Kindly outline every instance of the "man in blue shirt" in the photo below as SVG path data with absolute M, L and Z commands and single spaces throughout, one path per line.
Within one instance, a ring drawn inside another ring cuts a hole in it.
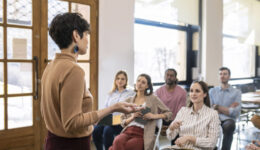
M 219 115 L 224 136 L 222 146 L 222 150 L 230 150 L 233 138 L 233 133 L 235 129 L 235 124 L 236 118 L 240 115 L 241 107 L 241 94 L 240 90 L 234 88 L 230 85 L 228 83 L 231 74 L 230 69 L 225 67 L 221 67 L 219 70 L 219 77 L 221 84 L 221 86 L 213 87 L 215 88 L 210 89 L 209 93 L 211 104 L 212 107 L 219 112 Z

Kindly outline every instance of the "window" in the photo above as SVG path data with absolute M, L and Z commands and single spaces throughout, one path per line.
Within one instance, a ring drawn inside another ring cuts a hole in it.
M 260 16 L 260 2 L 255 1 L 241 0 L 224 0 L 223 3 L 224 7 L 223 26 L 223 66 L 230 67 L 232 74 L 232 78 L 238 78 L 255 77 L 255 70 L 256 66 L 255 65 L 256 49 L 255 45 L 259 44 L 259 34 L 260 34 L 258 19 Z
M 180 81 L 184 81 L 191 80 L 191 71 L 191 65 L 187 58 L 191 55 L 192 47 L 192 42 L 190 44 L 189 41 L 192 41 L 192 35 L 195 32 L 194 27 L 188 24 L 198 25 L 198 0 L 191 1 L 183 0 L 164 0 L 166 1 L 156 0 L 149 1 L 147 0 L 136 0 L 135 5 L 135 14 L 134 37 L 134 74 L 135 78 L 142 73 L 146 73 L 150 75 L 154 83 L 164 83 L 164 73 L 167 68 L 174 68 L 178 73 L 177 77 Z M 186 4 L 189 3 L 189 6 Z
M 134 41 L 135 45 L 134 50 L 135 48 L 135 76 L 137 77 L 139 74 L 144 72 L 152 76 L 152 82 L 163 82 L 164 77 L 164 73 L 167 68 L 175 68 L 178 73 L 179 80 L 186 80 L 186 33 L 183 31 L 178 31 L 178 30 L 152 26 L 140 24 L 135 24 L 135 36 Z

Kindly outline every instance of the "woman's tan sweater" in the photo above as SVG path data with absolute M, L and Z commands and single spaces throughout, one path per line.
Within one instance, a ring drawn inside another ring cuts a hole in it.
M 163 102 L 156 96 L 154 95 L 149 95 L 151 96 L 146 96 L 146 107 L 148 107 L 151 109 L 151 113 L 156 114 L 165 114 L 166 116 L 165 120 L 168 121 L 169 121 L 172 116 L 172 113 L 167 106 L 165 106 Z M 144 136 L 143 134 L 144 142 L 144 150 L 152 150 L 154 146 L 155 138 L 156 120 L 148 120 L 148 121 L 144 126 Z M 121 131 L 123 132 L 128 126 L 125 126 L 125 122 L 130 116 L 131 118 L 131 114 L 125 114 L 121 116 L 122 122 L 121 120 L 121 125 L 125 128 Z M 125 100 L 125 101 L 130 103 L 134 103 L 135 97 L 135 96 Z
M 41 112 L 46 125 L 46 127 L 49 131 L 58 136 L 72 138 L 83 137 L 91 135 L 93 128 L 93 124 L 98 121 L 98 116 L 96 111 L 92 111 L 92 104 L 93 98 L 90 92 L 87 90 L 85 80 L 85 74 L 83 70 L 76 62 L 76 58 L 71 54 L 65 54 L 61 53 L 56 55 L 55 59 L 49 64 L 47 66 L 43 74 L 41 82 L 42 84 L 41 91 L 42 89 L 41 102 Z

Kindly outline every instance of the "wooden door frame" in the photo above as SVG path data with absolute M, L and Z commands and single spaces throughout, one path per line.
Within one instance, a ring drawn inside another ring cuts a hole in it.
M 40 7 L 40 1 L 32 1 L 32 26 L 27 26 L 29 27 L 17 25 L 7 24 L 7 1 L 3 1 L 3 21 L 4 19 L 3 26 L 3 31 L 4 37 L 3 41 L 4 45 L 3 49 L 4 51 L 4 78 L 7 79 L 7 62 L 27 62 L 32 63 L 32 93 L 28 93 L 14 94 L 9 95 L 7 92 L 8 85 L 6 80 L 5 79 L 4 85 L 4 100 L 9 97 L 28 96 L 33 96 L 32 103 L 32 119 L 33 125 L 28 127 L 17 128 L 11 129 L 7 129 L 8 114 L 7 107 L 8 105 L 6 100 L 5 101 L 5 129 L 2 131 L 0 131 L 0 145 L 1 145 L 0 149 L 8 149 L 17 150 L 15 149 L 24 150 L 30 150 L 39 149 L 40 145 L 40 117 L 39 100 L 34 99 L 36 85 L 34 67 L 35 69 L 35 64 L 33 58 L 35 56 L 39 57 L 40 38 L 40 34 L 39 30 L 40 28 L 40 24 L 38 21 L 40 17 L 39 9 Z M 7 59 L 7 27 L 15 27 L 25 29 L 31 29 L 32 33 L 32 57 L 30 60 L 14 59 Z

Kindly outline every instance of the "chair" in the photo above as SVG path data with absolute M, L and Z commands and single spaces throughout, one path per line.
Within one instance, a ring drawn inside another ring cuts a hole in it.
M 156 127 L 158 128 L 158 132 L 157 132 L 155 141 L 153 150 L 156 150 L 157 147 L 159 150 L 159 139 L 162 127 L 163 123 L 162 119 L 158 119 L 156 123 Z
M 223 136 L 223 130 L 221 126 L 219 126 L 220 128 L 220 132 L 219 137 L 217 142 L 217 146 L 216 144 L 217 147 L 217 150 L 221 150 L 222 146 Z

